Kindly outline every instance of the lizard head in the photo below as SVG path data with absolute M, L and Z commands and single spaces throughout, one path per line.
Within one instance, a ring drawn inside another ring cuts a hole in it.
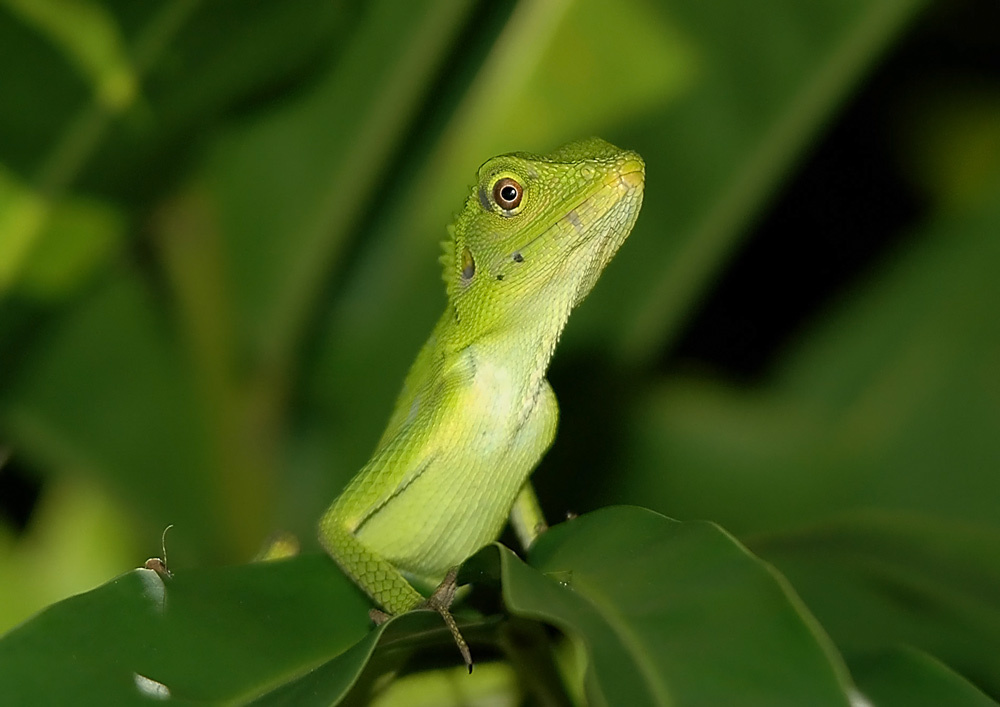
M 634 152 L 622 150 L 596 137 L 569 143 L 546 155 L 513 153 L 491 158 L 480 167 L 477 181 L 463 209 L 450 229 L 452 239 L 446 242 L 442 260 L 449 299 L 459 318 L 478 317 L 503 321 L 517 320 L 516 313 L 533 309 L 532 303 L 546 308 L 565 320 L 571 309 L 587 295 L 632 228 L 641 206 L 645 176 L 643 160 Z

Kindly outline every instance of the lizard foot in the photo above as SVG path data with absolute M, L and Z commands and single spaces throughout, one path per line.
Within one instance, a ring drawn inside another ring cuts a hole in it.
M 432 610 L 439 613 L 450 631 L 471 675 L 473 668 L 473 663 L 470 650 L 449 610 L 454 599 L 457 588 L 457 577 L 459 566 L 450 569 L 442 581 L 429 598 L 420 604 L 417 608 Z

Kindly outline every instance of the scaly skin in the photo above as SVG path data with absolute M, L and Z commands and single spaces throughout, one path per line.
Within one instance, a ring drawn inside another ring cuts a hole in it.
M 516 153 L 495 157 L 479 167 L 478 182 L 453 226 L 442 257 L 448 305 L 407 375 L 390 420 L 372 456 L 321 518 L 319 533 L 322 544 L 346 574 L 391 615 L 426 606 L 446 614 L 454 586 L 440 588 L 428 603 L 406 578 L 432 585 L 481 547 L 497 538 L 509 516 L 522 542 L 530 543 L 544 525 L 528 477 L 554 438 L 558 413 L 556 399 L 544 375 L 571 310 L 586 296 L 631 230 L 641 206 L 645 166 L 638 155 L 593 138 L 568 144 L 547 155 Z

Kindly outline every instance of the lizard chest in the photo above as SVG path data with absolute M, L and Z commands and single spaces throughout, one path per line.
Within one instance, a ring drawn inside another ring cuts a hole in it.
M 516 495 L 550 439 L 551 431 L 536 418 L 537 391 L 532 391 L 530 378 L 484 359 L 469 358 L 463 381 L 442 398 L 448 401 L 435 414 L 424 468 L 408 485 L 367 520 L 358 537 L 401 568 L 418 575 L 435 575 L 462 561 L 469 554 L 498 535 Z
M 479 417 L 479 435 L 490 449 L 507 445 L 517 433 L 531 410 L 537 397 L 540 380 L 536 383 L 520 372 L 486 359 L 473 359 L 473 377 L 466 393 L 465 409 L 470 417 Z

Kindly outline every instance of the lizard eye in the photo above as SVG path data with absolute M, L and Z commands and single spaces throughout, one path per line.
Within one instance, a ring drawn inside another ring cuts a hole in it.
M 503 209 L 509 211 L 515 209 L 521 202 L 523 195 L 523 187 L 518 182 L 511 178 L 504 178 L 497 181 L 493 189 L 493 197 L 495 202 Z

